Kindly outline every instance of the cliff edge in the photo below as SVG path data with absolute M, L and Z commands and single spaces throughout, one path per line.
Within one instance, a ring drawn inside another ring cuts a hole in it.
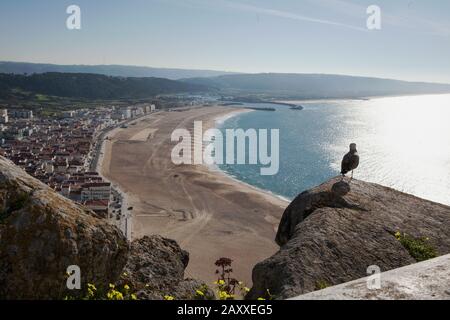
M 126 239 L 116 227 L 99 218 L 91 211 L 58 194 L 44 184 L 30 176 L 11 162 L 0 156 L 0 299 L 59 299 L 68 293 L 66 289 L 66 274 L 68 266 L 75 265 L 81 269 L 81 283 L 109 284 L 118 278 L 127 261 L 129 250 L 129 245 Z
M 378 266 L 382 272 L 412 264 L 426 258 L 450 253 L 450 207 L 422 199 L 376 184 L 355 180 L 350 183 L 340 181 L 339 176 L 319 186 L 304 192 L 295 198 L 285 211 L 281 220 L 276 237 L 280 250 L 273 256 L 257 264 L 253 270 L 253 287 L 246 298 L 251 299 L 267 296 L 267 288 L 273 297 L 281 299 L 289 298 L 313 291 L 365 277 L 369 266 Z
M 11 162 L 0 156 L 0 300 L 35 299 L 62 299 L 67 296 L 75 298 L 83 296 L 88 283 L 95 284 L 98 289 L 108 289 L 108 284 L 130 285 L 139 299 L 163 299 L 166 294 L 179 299 L 193 299 L 197 289 L 204 287 L 204 283 L 193 279 L 184 279 L 184 273 L 189 261 L 189 254 L 180 248 L 176 242 L 156 235 L 135 240 L 130 244 L 118 228 L 86 208 L 60 195 L 41 182 L 33 178 Z M 67 279 L 67 268 L 74 265 L 80 268 L 81 290 L 68 290 L 66 285 Z M 204 290 L 207 296 L 212 297 L 212 293 Z M 106 298 L 100 295 L 99 299 Z

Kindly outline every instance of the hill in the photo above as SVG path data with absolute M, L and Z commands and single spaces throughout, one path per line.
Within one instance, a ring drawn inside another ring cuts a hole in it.
M 183 79 L 182 81 L 193 84 L 199 84 L 215 88 L 225 95 L 264 95 L 276 98 L 301 99 L 336 98 L 357 98 L 378 96 L 423 94 L 450 93 L 450 84 L 440 84 L 417 82 L 410 82 L 386 79 L 349 76 L 321 74 L 286 74 L 268 73 L 266 74 L 246 74 L 228 75 L 206 78 L 199 78 Z
M 206 86 L 159 78 L 128 78 L 105 76 L 105 75 L 77 73 L 44 73 L 29 75 L 0 74 L 0 97 L 4 98 L 17 92 L 23 91 L 53 96 L 92 99 L 124 99 L 131 98 L 135 99 L 146 98 L 161 94 L 185 93 L 196 92 L 202 92 L 210 90 Z
M 174 80 L 183 78 L 202 77 L 212 77 L 227 74 L 227 72 L 210 70 L 175 69 L 173 68 L 158 68 L 138 66 L 114 65 L 62 65 L 37 63 L 15 62 L 0 62 L 0 73 L 27 74 L 52 72 L 65 73 L 82 73 L 101 74 L 109 76 L 130 77 L 149 77 L 164 78 Z

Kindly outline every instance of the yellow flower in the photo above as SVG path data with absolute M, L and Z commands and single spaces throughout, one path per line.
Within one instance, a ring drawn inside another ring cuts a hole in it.
M 226 291 L 221 290 L 217 293 L 219 293 L 219 298 L 220 300 L 224 300 L 233 299 L 234 297 L 234 296 L 227 293 Z
M 204 296 L 204 293 L 202 291 L 198 290 L 196 290 L 196 294 L 200 296 Z
M 88 285 L 88 289 L 90 289 L 96 291 L 97 289 L 95 285 L 90 283 L 86 284 Z
M 395 234 L 395 236 L 398 240 L 399 239 L 401 238 L 401 234 L 398 230 Z
M 267 300 L 265 299 L 261 297 L 260 297 L 256 300 Z
M 115 296 L 117 300 L 123 300 L 123 294 L 122 293 L 117 291 Z
M 115 285 L 110 283 L 109 286 L 112 290 L 113 289 L 115 288 Z
M 165 297 L 164 295 L 164 300 L 174 300 L 174 297 L 172 296 L 166 295 Z
M 129 275 L 125 272 L 124 271 L 123 276 L 127 277 L 125 276 L 127 276 Z
M 124 288 L 125 290 L 129 290 L 131 288 L 126 284 L 125 283 Z
M 124 296 L 123 295 L 120 291 L 113 289 L 111 289 L 107 294 L 107 298 L 110 300 L 124 300 Z
M 137 300 L 137 298 L 136 294 L 131 294 L 131 300 Z
M 222 300 L 226 299 L 228 294 L 224 291 L 219 291 L 219 298 Z

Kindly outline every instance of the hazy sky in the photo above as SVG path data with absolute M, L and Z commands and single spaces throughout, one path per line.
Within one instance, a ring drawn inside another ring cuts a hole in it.
M 70 0 L 0 0 L 0 60 L 53 63 L 60 64 L 119 64 L 164 67 L 212 69 L 245 72 L 274 72 L 331 73 L 375 76 L 411 80 L 420 80 L 450 83 L 450 1 L 444 0 L 270 0 Z M 380 6 L 382 11 L 382 29 L 374 32 L 366 29 L 367 7 L 373 4 Z M 71 3 L 81 7 L 81 30 L 67 30 L 66 25 L 66 9 Z

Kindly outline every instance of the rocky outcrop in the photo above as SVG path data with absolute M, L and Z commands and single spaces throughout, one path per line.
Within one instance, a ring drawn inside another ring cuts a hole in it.
M 127 260 L 129 247 L 126 239 L 116 227 L 97 217 L 94 213 L 56 193 L 47 186 L 33 178 L 4 158 L 0 156 L 0 299 L 58 299 L 73 292 L 66 292 L 66 271 L 68 266 L 75 265 L 80 266 L 82 283 L 108 284 L 118 279 Z
M 408 265 L 416 262 L 410 252 L 394 235 L 398 232 L 405 233 L 415 238 L 428 238 L 427 243 L 440 255 L 450 253 L 450 207 L 418 198 L 380 185 L 354 180 L 349 184 L 340 182 L 341 178 L 335 178 L 322 185 L 302 193 L 286 209 L 280 223 L 276 239 L 281 248 L 275 255 L 256 265 L 253 270 L 253 287 L 246 298 L 254 299 L 265 295 L 268 289 L 273 296 L 280 299 L 292 297 L 328 286 L 339 284 L 367 276 L 367 268 L 372 265 L 378 265 L 382 272 Z
M 212 292 L 204 289 L 204 283 L 197 280 L 184 278 L 185 269 L 189 261 L 189 254 L 180 248 L 178 244 L 173 240 L 160 237 L 157 235 L 136 240 L 131 244 L 131 254 L 125 269 L 123 281 L 129 283 L 137 292 L 138 299 L 163 299 L 166 295 L 171 296 L 177 299 L 195 299 L 196 290 L 201 289 L 206 298 L 214 296 Z

